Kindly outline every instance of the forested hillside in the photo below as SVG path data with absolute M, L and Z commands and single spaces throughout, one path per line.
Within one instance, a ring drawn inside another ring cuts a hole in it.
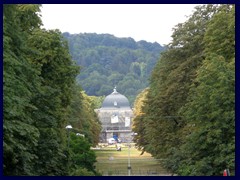
M 204 5 L 196 8 L 194 12 L 185 23 L 178 24 L 175 28 L 172 36 L 173 40 L 161 57 L 154 69 L 150 79 L 150 87 L 139 95 L 136 102 L 136 117 L 134 121 L 134 131 L 138 133 L 135 139 L 140 150 L 149 152 L 155 157 L 162 160 L 164 167 L 179 175 L 196 175 L 194 176 L 222 175 L 224 169 L 229 169 L 233 176 L 235 172 L 235 9 L 234 5 Z M 141 102 L 144 106 L 138 106 Z
M 128 97 L 131 103 L 132 103 L 138 93 L 148 86 L 148 79 L 151 72 L 157 61 L 160 57 L 160 53 L 165 49 L 160 44 L 156 43 L 151 43 L 144 41 L 135 41 L 131 38 L 118 38 L 108 34 L 97 34 L 93 33 L 75 34 L 63 33 L 63 36 L 68 40 L 70 52 L 73 58 L 81 67 L 81 74 L 76 78 L 88 95 L 102 96 L 111 93 L 114 86 L 117 86 L 118 91 Z

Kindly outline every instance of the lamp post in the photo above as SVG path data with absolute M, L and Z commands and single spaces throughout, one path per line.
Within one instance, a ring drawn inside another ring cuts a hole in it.
M 70 137 L 70 133 L 69 135 L 71 128 L 72 130 L 72 126 L 71 125 L 67 125 L 66 127 L 68 134 L 68 151 L 69 149 Z
M 130 150 L 131 146 L 129 141 L 128 148 L 128 169 L 127 167 L 128 171 L 128 176 L 131 176 L 131 170 L 130 157 Z M 137 135 L 137 133 L 132 133 L 131 137 L 132 136 L 132 137 Z M 132 139 L 133 138 L 131 138 L 131 139 Z
M 131 174 L 131 170 L 130 159 L 130 142 L 128 145 L 128 176 L 132 175 Z

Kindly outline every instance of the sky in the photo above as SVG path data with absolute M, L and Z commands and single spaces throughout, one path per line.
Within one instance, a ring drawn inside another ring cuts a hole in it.
M 197 4 L 43 4 L 41 10 L 43 28 L 48 29 L 58 29 L 62 32 L 68 32 L 72 34 L 86 33 L 111 34 L 117 37 L 130 37 L 137 41 L 144 40 L 148 42 L 157 42 L 162 45 L 167 44 L 171 42 L 172 28 L 179 23 L 182 23 L 186 21 L 188 16 L 192 14 Z

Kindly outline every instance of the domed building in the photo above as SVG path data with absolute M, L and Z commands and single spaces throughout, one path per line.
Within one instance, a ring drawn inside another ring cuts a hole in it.
M 118 92 L 117 93 L 116 87 L 115 87 L 112 93 L 105 98 L 102 104 L 101 108 L 96 110 L 97 113 L 100 121 L 102 124 L 102 131 L 100 137 L 100 142 L 107 142 L 108 139 L 112 138 L 116 139 L 120 139 L 123 142 L 127 142 L 131 141 L 132 127 L 131 129 L 132 124 L 133 112 L 130 106 L 130 104 L 127 98 L 123 95 Z

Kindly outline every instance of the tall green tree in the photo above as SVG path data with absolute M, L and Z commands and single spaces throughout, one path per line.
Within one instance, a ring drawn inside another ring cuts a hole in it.
M 91 145 L 88 140 L 84 137 L 76 135 L 75 133 L 71 133 L 70 150 L 70 155 L 71 157 L 70 162 L 72 170 L 71 171 L 71 175 L 86 175 L 84 174 L 79 173 L 79 169 L 83 169 L 85 168 L 89 172 L 89 176 L 91 172 L 93 174 L 91 175 L 96 175 L 97 173 L 95 170 L 94 164 L 96 161 L 96 156 L 94 151 L 90 149 Z
M 43 29 L 34 30 L 28 40 L 28 44 L 34 48 L 33 52 L 31 55 L 32 63 L 37 65 L 41 80 L 41 88 L 39 94 L 33 101 L 37 105 L 38 109 L 32 112 L 38 120 L 35 125 L 40 130 L 40 137 L 38 143 L 38 148 L 37 153 L 39 160 L 36 164 L 36 169 L 39 174 L 44 175 L 66 175 L 66 170 L 65 165 L 67 161 L 66 156 L 66 144 L 65 146 L 66 138 L 66 132 L 65 127 L 67 123 L 66 118 L 66 110 L 70 103 L 72 96 L 72 89 L 75 83 L 75 78 L 78 73 L 79 68 L 75 66 L 68 52 L 68 47 L 58 30 L 51 30 L 47 31 Z
M 215 7 L 210 5 L 206 6 L 197 7 L 195 12 L 189 18 L 185 23 L 178 24 L 174 30 L 173 36 L 173 41 L 169 46 L 168 50 L 163 53 L 160 60 L 154 68 L 150 81 L 150 88 L 147 97 L 147 102 L 144 109 L 146 125 L 146 133 L 145 137 L 149 144 L 144 148 L 149 152 L 160 158 L 169 158 L 176 151 L 181 143 L 179 130 L 185 126 L 185 123 L 178 112 L 181 107 L 186 103 L 189 92 L 190 86 L 196 74 L 196 70 L 201 64 L 204 58 L 204 48 L 202 45 L 205 32 L 212 13 L 215 12 Z M 166 164 L 170 165 L 170 170 L 172 167 L 172 163 L 168 162 Z
M 67 115 L 68 123 L 69 123 L 75 128 L 76 132 L 79 132 L 85 135 L 85 137 L 92 146 L 96 146 L 99 141 L 99 135 L 101 130 L 101 126 L 100 121 L 99 121 L 95 111 L 94 110 L 95 107 L 94 100 L 90 97 L 85 94 L 79 86 L 75 86 L 73 90 L 73 98 L 70 105 L 67 110 Z
M 3 100 L 4 104 L 3 113 L 4 118 L 3 123 L 3 152 L 4 156 L 3 160 L 4 162 L 3 167 L 4 175 L 34 175 L 34 164 L 37 160 L 37 156 L 35 152 L 38 142 L 40 134 L 38 128 L 34 125 L 36 121 L 31 112 L 37 108 L 32 102 L 32 101 L 39 86 L 39 82 L 38 73 L 28 60 L 27 56 L 28 50 L 32 48 L 26 45 L 26 40 L 33 30 L 40 26 L 40 20 L 37 14 L 39 10 L 39 5 L 3 5 L 3 69 L 3 94 L 4 92 Z
M 206 57 L 202 65 L 197 72 L 197 76 L 193 87 L 192 88 L 189 103 L 186 104 L 182 111 L 189 124 L 194 125 L 194 132 L 188 132 L 188 137 L 181 150 L 188 153 L 183 158 L 178 173 L 184 175 L 221 175 L 224 169 L 230 169 L 231 174 L 235 175 L 235 24 L 235 7 L 230 5 L 224 5 L 219 11 L 211 20 L 204 38 Z
M 72 96 L 72 88 L 75 83 L 75 78 L 79 71 L 79 67 L 75 66 L 69 54 L 67 45 L 60 32 L 56 30 L 47 31 L 40 28 L 41 22 L 39 15 L 40 9 L 40 5 L 4 5 L 4 12 L 3 16 L 4 22 L 4 50 L 3 55 L 4 73 L 4 125 L 3 123 L 4 137 L 3 145 L 4 151 L 4 175 L 65 175 L 69 173 L 66 169 L 67 160 L 66 155 L 66 133 L 65 129 L 66 121 L 66 110 L 70 103 Z
M 145 118 L 145 114 L 143 113 L 143 109 L 145 104 L 146 98 L 149 88 L 145 88 L 140 94 L 139 93 L 134 103 L 134 116 L 135 116 L 133 120 L 133 132 L 137 133 L 136 137 L 135 135 L 134 137 L 134 141 L 135 141 L 138 148 L 138 149 L 142 151 L 142 155 L 145 151 L 145 147 L 148 143 L 145 139 L 145 128 L 146 126 L 145 121 L 146 123 L 144 116 Z
M 198 141 L 196 137 L 204 137 L 201 130 L 205 130 L 206 135 L 211 128 L 199 127 L 195 125 L 199 123 L 192 123 L 193 118 L 197 120 L 199 115 L 193 105 L 199 101 L 198 111 L 205 115 L 208 108 L 215 115 L 225 111 L 229 114 L 233 113 L 232 109 L 234 102 L 232 101 L 234 89 L 233 90 L 234 79 L 232 79 L 234 73 L 233 69 L 234 65 L 234 22 L 233 20 L 235 16 L 230 5 L 204 5 L 196 7 L 195 11 L 185 23 L 178 24 L 174 30 L 173 36 L 173 42 L 169 44 L 168 48 L 161 56 L 152 73 L 150 81 L 150 88 L 147 97 L 146 103 L 143 109 L 144 116 L 140 117 L 143 124 L 144 133 L 139 135 L 138 139 L 144 139 L 145 143 L 141 144 L 137 142 L 138 147 L 143 149 L 158 158 L 165 159 L 162 163 L 165 167 L 171 171 L 179 174 L 196 175 L 204 175 L 203 165 L 209 166 L 209 162 L 220 155 L 220 158 L 210 165 L 220 167 L 208 172 L 208 175 L 216 175 L 220 173 L 221 162 L 224 158 L 220 152 L 216 151 L 209 151 L 209 156 L 202 149 L 198 150 L 194 147 L 207 146 L 202 141 Z M 230 152 L 227 158 L 231 163 L 234 156 L 232 153 L 234 149 L 234 138 L 230 138 L 228 146 Z M 202 89 L 203 87 L 202 83 L 208 80 L 216 83 L 216 88 L 213 83 L 213 89 L 218 88 L 218 90 L 210 91 L 210 87 Z M 230 114 L 229 125 L 229 133 L 231 137 L 234 133 L 232 124 L 234 120 Z M 216 102 L 222 102 L 228 99 L 228 106 L 219 108 L 215 107 Z M 215 142 L 221 142 L 218 129 L 208 133 L 219 139 Z M 205 72 L 204 78 L 202 77 L 204 73 L 199 72 L 206 68 L 209 70 Z M 214 128 L 218 127 L 211 122 L 208 126 Z M 225 92 L 226 96 L 221 101 L 222 95 L 220 92 Z M 194 137 L 190 135 L 195 133 L 195 138 L 188 140 L 188 137 Z M 226 84 L 227 88 L 223 86 L 225 84 L 220 81 L 221 77 Z M 228 164 L 224 166 L 234 169 L 232 165 Z M 204 158 L 201 162 L 196 160 L 196 158 Z M 187 103 L 186 112 L 182 109 Z M 222 144 L 215 147 L 221 150 Z M 201 86 L 199 90 L 192 87 L 197 86 Z M 224 29 L 220 32 L 221 22 Z M 204 98 L 205 96 L 213 98 L 211 100 Z M 207 75 L 208 71 L 216 74 Z M 223 59 L 230 63 L 225 63 Z M 195 96 L 200 99 L 195 100 Z M 206 114 L 205 121 L 208 118 Z M 227 45 L 226 49 L 222 48 Z M 225 67 L 224 71 L 221 69 Z

